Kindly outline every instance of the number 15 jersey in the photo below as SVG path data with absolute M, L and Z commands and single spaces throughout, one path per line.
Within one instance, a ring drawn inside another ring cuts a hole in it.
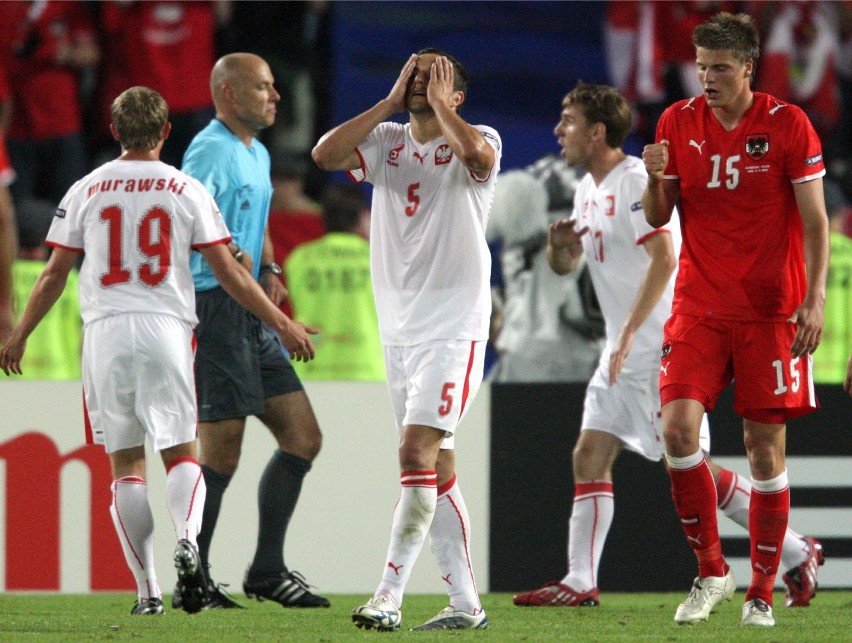
M 382 342 L 386 345 L 411 345 L 437 339 L 487 340 L 491 306 L 490 295 L 491 256 L 484 236 L 500 165 L 501 141 L 496 131 L 486 126 L 475 126 L 495 150 L 495 164 L 487 179 L 477 179 L 454 154 L 443 135 L 420 146 L 412 137 L 409 124 L 387 122 L 378 125 L 357 148 L 362 167 L 349 173 L 354 181 L 366 180 L 374 185 L 371 222 L 371 270 Z
M 84 324 L 111 315 L 136 312 L 168 314 L 196 325 L 195 294 L 189 263 L 190 250 L 230 242 L 230 235 L 214 200 L 200 182 L 175 168 L 159 161 L 137 161 L 115 160 L 103 165 L 73 185 L 61 201 L 47 236 L 47 245 L 86 253 L 79 275 L 79 295 L 81 314 Z
M 669 140 L 670 159 L 663 178 L 680 181 L 679 209 L 683 243 L 673 303 L 673 313 L 749 321 L 785 321 L 803 301 L 806 290 L 802 222 L 794 197 L 793 184 L 821 178 L 825 173 L 820 142 L 808 118 L 800 108 L 755 91 L 753 103 L 732 131 L 725 130 L 702 96 L 674 103 L 663 113 L 657 127 L 656 141 Z

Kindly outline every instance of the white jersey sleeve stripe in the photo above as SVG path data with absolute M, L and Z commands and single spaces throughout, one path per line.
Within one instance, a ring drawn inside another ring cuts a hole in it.
M 646 241 L 654 236 L 658 234 L 671 234 L 671 231 L 667 229 L 657 229 L 643 236 L 636 240 L 636 245 L 642 245 Z
M 190 247 L 194 250 L 198 250 L 202 248 L 212 247 L 213 246 L 223 244 L 227 244 L 232 241 L 232 237 L 228 236 L 228 237 L 220 239 L 215 241 L 207 242 L 199 244 L 195 244 Z

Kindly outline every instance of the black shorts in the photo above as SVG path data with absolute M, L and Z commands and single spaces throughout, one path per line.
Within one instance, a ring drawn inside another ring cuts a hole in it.
M 304 389 L 278 336 L 259 319 L 241 306 L 221 288 L 214 289 L 196 293 L 196 312 L 200 322 L 195 329 L 197 344 L 195 358 L 195 374 L 199 421 L 209 422 L 263 415 L 265 399 Z

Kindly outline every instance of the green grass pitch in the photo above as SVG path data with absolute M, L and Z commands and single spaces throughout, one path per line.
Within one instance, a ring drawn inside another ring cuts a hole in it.
M 233 641 L 304 641 L 327 642 L 362 641 L 377 637 L 427 642 L 459 639 L 500 642 L 605 641 L 710 641 L 723 643 L 745 641 L 791 642 L 799 643 L 852 641 L 852 591 L 820 591 L 809 608 L 784 608 L 782 594 L 775 594 L 776 628 L 743 628 L 739 622 L 744 595 L 741 589 L 730 603 L 723 603 L 707 622 L 680 627 L 672 621 L 675 608 L 687 594 L 606 593 L 600 608 L 519 608 L 512 605 L 510 594 L 488 594 L 482 598 L 491 626 L 485 631 L 411 632 L 406 629 L 421 624 L 447 604 L 444 595 L 407 595 L 403 609 L 403 629 L 393 634 L 359 630 L 350 622 L 351 610 L 368 599 L 366 595 L 330 595 L 331 609 L 285 609 L 274 603 L 249 601 L 240 595 L 234 597 L 248 608 L 243 610 L 215 610 L 192 615 L 170 609 L 170 596 L 163 596 L 167 608 L 165 616 L 129 616 L 135 598 L 130 594 L 0 594 L 0 641 L 119 641 L 132 640 L 228 642 Z

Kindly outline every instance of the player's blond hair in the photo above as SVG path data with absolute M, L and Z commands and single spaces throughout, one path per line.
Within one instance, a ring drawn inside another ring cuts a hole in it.
M 119 136 L 119 140 L 123 149 L 138 151 L 149 151 L 154 149 L 160 141 L 169 113 L 167 104 L 160 94 L 149 88 L 141 86 L 135 86 L 125 91 L 114 100 L 111 106 L 111 114 L 112 122 Z

